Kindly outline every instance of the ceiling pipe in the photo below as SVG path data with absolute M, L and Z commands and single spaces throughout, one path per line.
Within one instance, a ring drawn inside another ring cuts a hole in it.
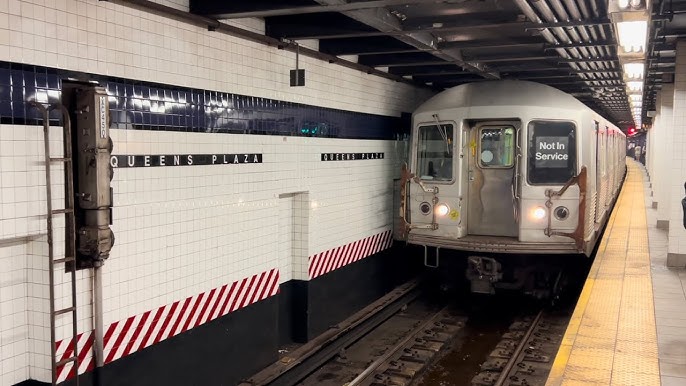
M 570 18 L 577 20 L 582 20 L 582 16 L 578 6 L 577 5 L 577 1 L 573 0 L 563 0 L 566 7 L 569 13 Z M 588 30 L 593 31 L 593 28 L 584 26 L 580 26 L 578 29 L 581 36 L 584 42 L 590 42 L 594 40 Z M 604 56 L 603 50 L 592 48 L 588 49 L 592 55 L 597 56 Z M 559 0 L 550 0 L 555 3 L 559 3 Z M 584 3 L 582 1 L 578 3 Z
M 603 25 L 599 25 L 588 28 L 592 39 L 594 41 L 602 40 L 600 41 L 607 41 L 606 36 Z M 580 18 L 585 20 L 590 19 L 595 17 L 587 5 L 587 1 L 583 0 L 577 3 L 573 2 L 571 3 L 578 5 L 579 10 L 580 14 Z M 613 53 L 609 47 L 599 47 L 598 50 L 602 56 L 609 56 Z
M 394 35 L 395 38 L 407 44 L 422 50 L 430 50 L 429 53 L 446 61 L 487 79 L 500 79 L 500 74 L 487 66 L 477 62 L 473 62 L 466 60 L 462 57 L 462 51 L 458 49 L 449 49 L 445 50 L 437 49 L 438 40 L 432 33 L 420 31 L 409 33 L 404 32 L 402 24 L 397 17 L 385 9 L 378 9 L 374 10 L 362 10 L 341 12 L 346 16 L 372 27 L 377 30 L 383 32 L 401 33 L 398 35 Z M 334 5 L 347 3 L 345 0 L 315 0 L 318 4 L 325 5 Z
M 566 7 L 569 13 L 569 17 L 576 20 L 583 20 L 582 15 L 577 3 L 585 5 L 585 1 L 567 0 L 563 0 Z M 582 26 L 578 28 L 578 30 L 584 42 L 596 41 L 592 36 L 597 36 L 594 32 L 594 28 L 590 27 Z M 604 57 L 608 56 L 605 47 L 592 47 L 588 49 L 592 57 Z M 608 69 L 614 66 L 603 62 L 599 63 L 589 63 L 589 67 L 596 69 Z M 560 8 L 561 12 L 566 12 L 558 0 L 550 0 L 553 4 L 557 4 L 556 8 Z M 598 73 L 593 75 L 594 80 L 601 80 L 602 76 Z
M 549 30 L 543 30 L 542 35 L 550 44 L 557 44 L 560 39 L 566 43 L 573 41 L 563 28 L 554 28 L 555 36 Z M 527 0 L 514 0 L 515 4 L 517 5 L 527 18 L 536 23 L 542 23 L 544 22 Z M 548 5 L 543 0 L 539 0 L 534 3 L 546 22 L 556 22 L 557 20 L 554 14 Z M 582 58 L 578 49 L 570 49 L 568 53 L 565 49 L 557 49 L 560 56 L 565 59 L 570 59 L 570 56 L 577 59 Z M 580 66 L 575 63 L 570 63 L 570 67 L 574 70 L 589 70 L 588 65 Z M 612 116 L 614 115 L 609 113 L 607 108 L 603 105 L 605 114 Z M 590 79 L 585 79 L 583 75 L 580 75 L 584 81 Z
M 543 11 L 546 18 L 550 18 L 561 19 L 569 21 L 570 17 L 562 4 L 559 0 L 549 0 L 550 4 L 555 12 L 553 12 L 545 1 L 538 1 L 534 3 Z M 570 48 L 571 55 L 577 58 L 588 57 L 598 57 L 598 52 L 593 48 Z M 590 42 L 588 34 L 579 34 L 575 28 L 565 29 L 564 33 L 574 42 Z M 600 63 L 579 63 L 579 67 L 586 70 L 598 69 Z M 584 80 L 592 81 L 592 75 L 586 75 L 581 77 Z M 578 29 L 585 32 L 583 28 Z
M 591 6 L 591 10 L 592 14 L 584 14 L 585 18 L 587 16 L 600 17 L 602 11 L 604 14 L 604 9 L 594 0 L 588 0 Z M 607 40 L 607 34 L 604 25 L 598 25 L 598 29 L 601 39 Z M 611 54 L 611 50 L 608 48 L 606 53 Z M 612 35 L 612 33 L 609 34 Z M 583 8 L 582 11 L 583 13 Z

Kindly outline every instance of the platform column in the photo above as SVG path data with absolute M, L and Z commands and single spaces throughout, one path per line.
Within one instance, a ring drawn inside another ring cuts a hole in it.
M 659 178 L 656 166 L 657 159 L 655 155 L 656 147 L 656 142 L 660 133 L 655 129 L 661 126 L 661 121 L 662 117 L 660 109 L 661 103 L 661 94 L 659 91 L 656 95 L 656 100 L 655 104 L 656 108 L 656 114 L 653 120 L 652 127 L 647 131 L 646 138 L 646 163 L 645 165 L 651 185 L 651 191 L 653 198 L 653 208 L 655 208 L 657 201 L 655 197 L 655 188 Z
M 673 159 L 673 146 L 672 142 L 673 132 L 673 118 L 674 88 L 674 84 L 664 84 L 660 93 L 660 97 L 658 102 L 659 116 L 659 122 L 652 130 L 654 137 L 653 148 L 654 172 L 655 178 L 652 182 L 653 194 L 653 207 L 657 206 L 658 213 L 656 226 L 660 229 L 669 229 L 669 222 L 671 202 L 669 198 L 670 186 L 670 164 Z
M 670 142 L 674 149 L 668 149 L 667 155 L 670 166 L 667 170 L 669 175 L 669 197 L 670 207 L 676 209 L 670 211 L 669 232 L 669 244 L 667 266 L 686 267 L 686 230 L 683 225 L 683 214 L 681 202 L 685 195 L 684 188 L 684 182 L 686 182 L 686 54 L 686 41 L 678 41 L 677 46 L 673 110 L 673 137 Z

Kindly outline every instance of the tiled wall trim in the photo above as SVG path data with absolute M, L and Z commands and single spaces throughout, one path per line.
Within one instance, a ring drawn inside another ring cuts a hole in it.
M 333 248 L 316 254 L 309 257 L 309 265 L 308 270 L 310 279 L 313 279 L 352 263 L 382 251 L 391 247 L 392 243 L 392 231 L 388 230 L 360 240 Z
M 110 324 L 105 330 L 103 340 L 105 364 L 109 363 L 184 332 L 276 294 L 278 291 L 279 269 L 272 269 L 243 279 L 160 307 Z M 79 369 L 80 374 L 93 369 L 94 361 L 92 356 L 93 330 L 78 335 Z M 68 338 L 57 342 L 57 355 L 60 361 L 73 356 L 74 347 Z M 75 376 L 75 369 L 72 362 L 58 368 L 58 383 Z
M 265 98 L 189 88 L 90 74 L 86 78 L 96 81 L 108 91 L 111 117 L 110 124 L 111 129 L 148 130 L 292 136 L 361 139 L 391 139 L 404 138 L 409 131 L 409 119 L 326 108 Z M 45 103 L 52 103 L 60 100 L 63 79 L 72 78 L 83 78 L 84 74 L 77 74 L 66 70 L 0 61 L 0 124 L 38 124 L 39 116 L 38 111 L 28 105 L 27 101 L 34 100 Z M 51 124 L 60 125 L 60 115 L 55 110 L 51 116 Z

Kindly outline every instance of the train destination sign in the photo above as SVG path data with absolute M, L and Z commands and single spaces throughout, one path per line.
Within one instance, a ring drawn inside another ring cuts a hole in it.
M 186 154 L 164 155 L 112 155 L 110 158 L 110 165 L 114 168 L 147 167 L 172 166 L 187 166 L 220 165 L 263 163 L 263 155 L 254 153 L 244 153 L 242 154 Z
M 569 160 L 569 137 L 562 137 L 542 136 L 540 137 L 536 137 L 535 148 L 535 167 L 539 168 L 566 168 Z
M 340 161 L 363 160 L 373 160 L 384 159 L 384 152 L 375 152 L 373 153 L 321 153 L 321 161 Z

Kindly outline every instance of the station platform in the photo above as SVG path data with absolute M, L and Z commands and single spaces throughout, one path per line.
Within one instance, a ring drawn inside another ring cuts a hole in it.
M 686 385 L 686 271 L 666 268 L 667 232 L 656 228 L 656 211 L 647 200 L 651 196 L 644 166 L 631 159 L 627 159 L 627 177 L 604 234 L 595 259 L 556 357 L 546 385 L 550 386 L 567 385 Z

